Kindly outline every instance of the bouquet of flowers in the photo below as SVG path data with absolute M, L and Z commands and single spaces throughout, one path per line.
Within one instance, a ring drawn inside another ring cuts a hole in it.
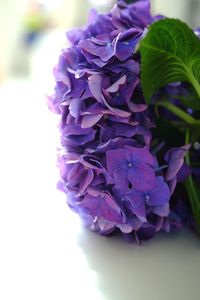
M 150 0 L 128 1 L 119 0 L 108 14 L 99 14 L 92 9 L 87 26 L 66 33 L 70 45 L 61 51 L 58 64 L 54 70 L 56 84 L 54 94 L 49 97 L 49 106 L 52 111 L 61 115 L 59 127 L 61 134 L 61 145 L 58 155 L 58 162 L 60 169 L 60 180 L 57 187 L 66 194 L 67 204 L 74 212 L 78 213 L 86 226 L 92 230 L 104 235 L 121 232 L 125 238 L 134 240 L 138 243 L 151 238 L 161 231 L 168 232 L 173 229 L 179 229 L 185 224 L 200 234 L 200 66 L 200 30 L 193 31 L 188 25 L 179 20 L 150 15 Z

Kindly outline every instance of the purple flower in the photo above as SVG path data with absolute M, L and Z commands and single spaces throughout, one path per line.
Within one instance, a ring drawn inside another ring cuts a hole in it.
M 146 191 L 152 188 L 155 184 L 156 179 L 153 168 L 155 165 L 155 161 L 153 157 L 147 148 L 137 148 L 126 146 L 125 148 L 107 151 L 106 155 L 107 159 L 107 169 L 109 174 L 114 178 L 116 187 L 123 191 L 127 191 L 130 185 L 135 189 L 142 191 Z
M 101 128 L 100 137 L 101 137 L 101 141 L 105 142 L 116 137 L 116 138 L 120 136 L 121 137 L 131 138 L 132 137 L 136 138 L 140 136 L 143 138 L 143 143 L 147 145 L 149 145 L 149 144 L 151 140 L 151 134 L 149 130 L 142 126 L 137 124 L 129 124 L 116 122 L 112 122 L 110 121 L 108 126 L 103 128 Z
M 95 138 L 95 130 L 91 128 L 82 128 L 78 125 L 73 125 L 69 124 L 65 126 L 62 132 L 62 137 L 61 142 L 62 140 L 62 145 L 66 147 L 66 146 L 75 145 L 75 146 L 82 145 L 91 141 Z
M 86 168 L 81 164 L 77 162 L 75 163 L 66 163 L 63 158 L 60 162 L 60 173 L 61 177 L 64 182 L 68 182 L 68 188 L 70 188 L 73 190 L 77 190 L 79 195 L 83 194 L 89 185 L 90 185 L 94 178 L 94 172 L 92 169 Z
M 134 52 L 136 46 L 141 38 L 142 32 L 141 30 L 132 28 L 122 33 L 120 33 L 116 36 L 113 37 L 108 35 L 102 35 L 97 38 L 91 37 L 93 38 L 83 40 L 78 44 L 81 49 L 84 50 L 86 57 L 88 52 L 91 59 L 90 55 L 94 55 L 94 59 L 97 58 L 104 62 L 108 62 L 114 56 L 120 60 L 120 61 L 124 61 L 130 57 Z
M 147 212 L 147 207 L 151 207 L 154 214 L 164 217 L 168 216 L 169 212 L 169 205 L 170 193 L 168 185 L 164 181 L 163 177 L 160 176 L 156 178 L 156 183 L 148 190 L 146 192 L 142 191 L 142 192 L 137 190 L 133 188 L 128 194 L 127 192 L 127 199 L 130 203 L 131 209 L 138 218 L 140 220 L 143 222 L 147 222 L 146 216 Z
M 91 215 L 97 217 L 102 217 L 106 220 L 117 223 L 121 223 L 122 221 L 122 216 L 121 211 L 117 204 L 115 202 L 112 196 L 107 193 L 101 192 L 98 193 L 94 195 L 87 194 L 79 204 L 79 206 L 83 208 L 83 212 Z
M 126 109 L 123 109 L 123 105 L 124 106 L 129 103 L 131 97 L 135 88 L 138 83 L 138 78 L 136 77 L 129 81 L 128 80 L 126 75 L 124 75 L 120 78 L 119 78 L 111 85 L 106 88 L 106 87 L 103 86 L 107 83 L 105 78 L 101 75 L 97 74 L 94 74 L 89 77 L 89 87 L 90 91 L 95 99 L 109 110 L 115 115 L 119 117 L 130 117 L 132 113 L 128 106 Z
M 173 179 L 177 174 L 183 165 L 184 161 L 184 158 L 191 145 L 185 145 L 185 146 L 178 148 L 174 148 L 168 151 L 166 155 L 165 154 L 165 159 L 168 164 L 168 168 L 165 176 L 167 181 L 169 181 Z
M 122 30 L 130 28 L 139 28 L 143 29 L 153 21 L 153 19 L 150 12 L 150 1 L 148 0 L 142 0 L 129 5 L 127 4 L 123 1 L 118 1 L 118 3 L 114 8 L 112 12 L 113 14 L 113 23 L 117 28 Z

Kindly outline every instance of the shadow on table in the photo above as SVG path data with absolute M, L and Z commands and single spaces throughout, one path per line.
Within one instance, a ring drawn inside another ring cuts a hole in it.
M 102 293 L 105 300 L 141 300 L 146 299 L 151 300 L 184 299 L 190 299 L 191 291 L 195 292 L 198 284 L 200 273 L 200 244 L 199 240 L 187 231 L 180 233 L 176 232 L 169 235 L 161 235 L 139 247 L 134 244 L 129 244 L 118 237 L 102 237 L 85 229 L 84 228 L 79 237 L 77 242 L 85 256 L 91 269 L 97 272 L 98 288 Z M 191 299 L 198 300 L 198 294 Z M 174 291 L 176 291 L 176 299 L 175 296 Z

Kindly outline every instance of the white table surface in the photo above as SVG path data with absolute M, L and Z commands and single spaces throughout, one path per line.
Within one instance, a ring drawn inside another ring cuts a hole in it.
M 7 300 L 129 300 L 200 300 L 200 239 L 187 230 L 169 235 L 159 235 L 156 239 L 144 244 L 140 247 L 128 244 L 122 239 L 101 237 L 84 229 L 80 223 L 79 218 L 67 208 L 63 195 L 55 189 L 55 185 L 58 174 L 55 168 L 56 127 L 52 115 L 48 112 L 44 100 L 31 82 L 9 82 L 0 89 L 0 245 L 0 300 Z

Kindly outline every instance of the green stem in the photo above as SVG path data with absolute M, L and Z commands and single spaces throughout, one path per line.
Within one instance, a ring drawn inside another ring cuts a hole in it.
M 197 80 L 193 74 L 192 70 L 191 73 L 189 77 L 189 80 L 190 82 L 193 86 L 199 98 L 200 98 L 200 84 Z
M 196 225 L 198 231 L 200 234 L 200 201 L 197 189 L 196 188 L 192 175 L 189 175 L 189 176 L 186 182 L 186 187 L 193 215 Z M 190 130 L 188 127 L 186 131 L 185 143 L 188 144 L 190 141 Z M 190 167 L 190 161 L 189 150 L 186 155 L 186 162 Z
M 186 183 L 186 187 L 188 195 L 188 199 L 189 198 L 192 211 L 193 216 L 196 224 L 196 228 L 199 234 L 200 234 L 200 199 L 198 191 L 196 186 L 195 185 L 194 181 L 192 176 L 190 175 L 187 180 Z
M 172 112 L 173 113 L 188 124 L 188 125 L 198 127 L 200 127 L 200 121 L 195 120 L 192 116 L 188 114 L 184 111 L 173 104 L 167 101 L 156 102 L 156 106 L 160 106 L 165 108 Z
M 190 142 L 190 129 L 188 128 L 186 129 L 185 140 L 185 144 L 189 144 Z M 187 151 L 185 158 L 185 160 L 188 166 L 190 166 L 190 160 L 189 151 Z M 189 178 L 191 176 L 190 174 Z

